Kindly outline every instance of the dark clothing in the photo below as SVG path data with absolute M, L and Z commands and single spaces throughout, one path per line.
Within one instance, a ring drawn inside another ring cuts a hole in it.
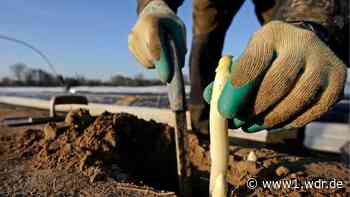
M 192 128 L 203 133 L 208 133 L 209 105 L 202 99 L 202 93 L 204 89 L 214 78 L 216 66 L 221 56 L 226 32 L 234 16 L 245 0 L 193 0 L 193 39 L 191 48 L 190 67 L 191 91 L 190 109 L 191 113 Z M 344 62 L 349 66 L 349 14 L 348 10 L 349 6 L 349 0 L 253 0 L 257 16 L 260 22 L 264 24 L 272 20 L 280 20 L 293 23 L 300 21 L 305 21 L 314 23 L 320 26 L 319 31 L 322 31 L 323 39 Z M 163 0 L 175 11 L 182 4 L 183 0 Z M 140 12 L 151 0 L 138 0 L 138 12 Z
M 243 0 L 233 1 L 228 5 L 223 3 L 222 1 L 193 0 L 193 33 L 190 62 L 190 77 L 191 81 L 190 106 L 192 130 L 207 134 L 209 133 L 208 123 L 209 113 L 209 105 L 203 100 L 202 93 L 204 89 L 210 82 L 214 80 L 215 72 L 216 67 L 221 56 L 226 32 L 230 25 L 234 15 L 243 3 Z
M 349 66 L 349 17 L 349 0 L 253 0 L 256 14 L 260 22 L 264 24 L 272 20 L 280 20 L 288 22 L 295 21 L 310 21 L 321 25 L 327 33 L 327 41 L 330 46 L 341 59 Z M 194 24 L 193 33 L 198 32 L 211 32 L 219 26 L 223 27 L 229 25 L 233 17 L 239 9 L 244 0 L 193 0 L 193 20 Z M 162 0 L 165 2 L 176 12 L 178 7 L 185 1 L 183 0 Z M 153 0 L 137 0 L 138 2 L 137 13 L 141 12 L 146 5 Z M 221 30 L 225 31 L 225 27 Z

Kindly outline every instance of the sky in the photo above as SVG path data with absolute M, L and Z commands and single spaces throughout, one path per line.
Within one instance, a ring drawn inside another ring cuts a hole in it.
M 121 1 L 117 0 L 106 0 L 102 1 L 70 0 L 51 1 L 43 0 L 1 0 L 0 5 L 1 9 L 0 16 L 0 34 L 27 42 L 39 49 L 47 55 L 59 74 L 66 76 L 82 75 L 91 78 L 107 80 L 113 75 L 120 74 L 131 76 L 141 73 L 150 78 L 156 78 L 156 71 L 146 70 L 139 64 L 128 50 L 127 37 L 137 19 L 136 10 L 136 0 Z M 227 34 L 223 53 L 238 56 L 244 49 L 252 33 L 260 27 L 254 12 L 254 7 L 251 1 L 247 0 L 235 18 Z M 18 62 L 22 62 L 33 68 L 41 68 L 51 72 L 41 57 L 36 54 L 31 50 L 19 44 L 0 39 L 0 77 L 11 76 L 8 67 Z M 192 13 L 192 0 L 185 0 L 184 4 L 179 8 L 178 14 L 187 27 L 187 47 L 191 47 Z M 183 72 L 188 73 L 188 60 Z

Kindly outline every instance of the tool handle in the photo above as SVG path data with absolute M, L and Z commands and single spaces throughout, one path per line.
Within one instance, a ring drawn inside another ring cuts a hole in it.
M 168 94 L 170 105 L 170 107 L 174 112 L 179 111 L 186 111 L 187 108 L 186 103 L 186 98 L 184 82 L 182 73 L 180 65 L 178 61 L 179 60 L 178 55 L 178 53 L 174 40 L 168 35 L 170 60 L 172 60 L 171 65 L 174 71 L 174 74 L 172 79 L 169 84 L 168 82 L 167 84 L 168 90 Z
M 168 59 L 172 61 L 170 65 L 174 72 L 173 79 L 167 84 L 168 90 L 168 94 L 170 106 L 175 115 L 175 140 L 177 164 L 177 169 L 179 181 L 179 189 L 180 195 L 184 197 L 188 197 L 192 196 L 191 181 L 191 168 L 190 161 L 188 155 L 188 145 L 186 111 L 186 96 L 184 86 L 184 82 L 180 64 L 179 62 L 178 53 L 174 40 L 168 34 L 167 40 L 169 43 L 168 47 L 170 58 Z

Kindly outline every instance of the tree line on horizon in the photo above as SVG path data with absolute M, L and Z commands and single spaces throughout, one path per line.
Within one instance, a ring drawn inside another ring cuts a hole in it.
M 38 69 L 32 68 L 23 63 L 17 63 L 10 66 L 12 77 L 3 77 L 0 81 L 0 86 L 52 86 L 50 87 L 66 85 L 71 86 L 143 86 L 162 85 L 161 81 L 156 79 L 151 79 L 145 78 L 142 74 L 138 74 L 133 77 L 129 77 L 118 74 L 112 76 L 109 80 L 89 79 L 81 75 L 74 77 L 70 77 L 56 76 L 42 69 Z M 185 82 L 189 83 L 188 82 L 187 78 L 185 78 Z M 64 82 L 64 84 L 61 83 Z

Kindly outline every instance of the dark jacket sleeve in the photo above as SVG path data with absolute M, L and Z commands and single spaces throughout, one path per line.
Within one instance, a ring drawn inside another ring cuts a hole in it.
M 305 28 L 312 29 L 323 41 L 327 43 L 332 50 L 349 66 L 349 0 L 263 0 L 254 0 L 256 12 L 259 20 L 263 23 L 266 23 L 272 20 L 280 20 L 298 25 Z
M 176 12 L 178 7 L 182 4 L 184 0 L 164 0 L 162 1 L 166 2 L 169 7 L 175 12 Z M 137 14 L 139 14 L 144 8 L 145 7 L 146 7 L 149 2 L 154 1 L 152 0 L 137 0 L 138 5 L 137 6 Z

